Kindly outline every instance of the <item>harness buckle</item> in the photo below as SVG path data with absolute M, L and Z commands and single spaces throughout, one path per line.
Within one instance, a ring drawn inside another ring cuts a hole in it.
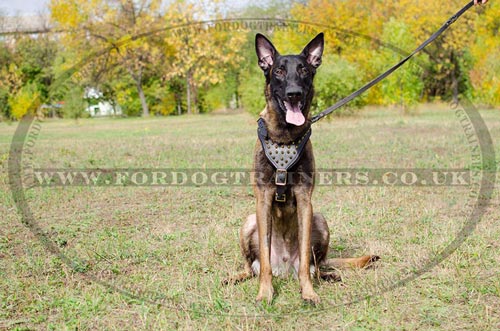
M 286 186 L 287 184 L 287 170 L 283 169 L 278 169 L 276 170 L 275 179 L 275 184 L 278 186 Z
M 283 194 L 276 193 L 275 196 L 275 201 L 278 202 L 286 202 L 286 194 L 283 193 Z

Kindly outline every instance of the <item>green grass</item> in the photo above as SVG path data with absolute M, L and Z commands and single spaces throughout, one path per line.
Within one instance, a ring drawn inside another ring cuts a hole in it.
M 468 187 L 317 187 L 313 199 L 314 208 L 327 216 L 331 232 L 331 256 L 348 256 L 371 253 L 383 258 L 374 270 L 342 271 L 343 283 L 316 282 L 315 287 L 323 302 L 317 308 L 302 304 L 295 279 L 273 279 L 277 295 L 272 305 L 256 305 L 257 278 L 236 286 L 222 287 L 219 281 L 242 268 L 238 244 L 238 230 L 247 215 L 254 212 L 255 203 L 251 187 L 58 187 L 29 189 L 26 194 L 31 212 L 44 233 L 72 263 L 67 264 L 48 250 L 35 234 L 22 224 L 7 183 L 7 159 L 11 137 L 17 125 L 0 123 L 0 212 L 2 216 L 0 227 L 0 328 L 19 330 L 35 329 L 124 330 L 182 329 L 291 330 L 295 329 L 384 330 L 496 330 L 500 327 L 500 307 L 499 206 L 498 185 L 489 210 L 480 224 L 454 254 L 418 279 L 387 291 L 397 281 L 411 274 L 450 243 L 463 225 L 467 215 Z M 44 122 L 35 146 L 32 162 L 35 167 L 56 168 L 250 168 L 256 137 L 256 119 L 246 114 L 140 119 L 49 120 Z M 355 117 L 323 121 L 315 126 L 312 139 L 318 168 L 464 168 L 470 166 L 471 156 L 462 128 L 451 110 L 429 106 L 410 117 L 387 110 L 367 110 Z M 500 156 L 500 113 L 484 110 L 483 115 Z

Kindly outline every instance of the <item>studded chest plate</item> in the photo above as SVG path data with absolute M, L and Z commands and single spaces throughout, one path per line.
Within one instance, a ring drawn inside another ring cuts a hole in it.
M 264 121 L 261 118 L 258 123 L 259 124 L 258 133 L 259 138 L 267 158 L 277 170 L 287 170 L 294 166 L 300 158 L 305 146 L 309 139 L 311 134 L 311 128 L 299 139 L 289 144 L 279 144 L 272 141 L 268 136 Z
M 265 149 L 270 158 L 270 161 L 274 164 L 275 168 L 280 169 L 288 169 L 292 164 L 294 160 L 298 154 L 298 145 L 294 143 L 287 145 L 281 145 L 273 142 L 269 139 L 266 139 L 264 143 L 265 143 Z

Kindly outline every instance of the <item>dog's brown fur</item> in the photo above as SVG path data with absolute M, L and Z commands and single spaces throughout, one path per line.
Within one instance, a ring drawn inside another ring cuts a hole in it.
M 266 300 L 272 302 L 274 291 L 271 281 L 273 274 L 285 274 L 295 270 L 299 280 L 302 298 L 310 303 L 317 303 L 321 300 L 314 290 L 311 280 L 312 274 L 325 279 L 339 280 L 337 273 L 320 271 L 320 267 L 339 268 L 348 266 L 362 268 L 379 258 L 374 256 L 344 259 L 327 259 L 330 232 L 325 219 L 320 213 L 313 213 L 311 201 L 314 185 L 314 176 L 315 166 L 312 145 L 308 140 L 302 156 L 292 170 L 293 174 L 286 191 L 287 198 L 286 202 L 275 202 L 276 186 L 274 182 L 275 170 L 266 157 L 261 143 L 257 141 L 254 154 L 254 173 L 258 175 L 254 183 L 254 190 L 257 202 L 256 214 L 250 215 L 240 230 L 240 247 L 245 260 L 245 271 L 229 280 L 230 283 L 238 282 L 259 274 L 260 286 L 256 301 Z M 303 114 L 307 120 L 301 127 L 286 123 L 283 111 L 279 109 L 279 104 L 273 100 L 272 79 L 266 76 L 267 85 L 265 91 L 267 106 L 260 116 L 265 122 L 269 138 L 275 143 L 288 144 L 302 137 L 310 128 L 309 111 L 313 89 L 308 90 L 304 100 Z M 272 75 L 273 64 L 278 60 L 274 57 L 267 74 Z M 273 47 L 274 56 L 279 56 Z

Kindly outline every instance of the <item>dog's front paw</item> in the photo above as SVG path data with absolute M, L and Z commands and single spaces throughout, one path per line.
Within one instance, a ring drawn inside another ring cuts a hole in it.
M 274 290 L 271 284 L 267 286 L 260 286 L 260 288 L 256 299 L 257 303 L 264 301 L 269 304 L 271 304 L 273 299 L 274 294 Z
M 306 302 L 314 305 L 318 305 L 320 302 L 321 301 L 319 296 L 312 290 L 310 291 L 302 291 L 302 299 Z
M 308 303 L 315 305 L 319 304 L 320 302 L 320 298 L 316 293 L 313 288 L 312 283 L 309 281 L 302 283 L 301 288 L 301 293 L 302 299 Z

